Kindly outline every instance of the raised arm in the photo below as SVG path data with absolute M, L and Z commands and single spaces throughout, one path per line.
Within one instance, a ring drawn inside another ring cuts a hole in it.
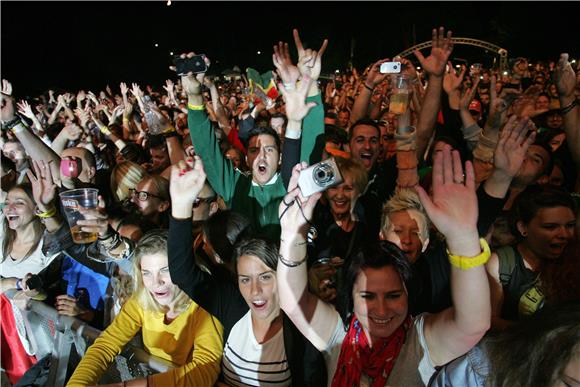
M 10 129 L 23 146 L 30 157 L 34 160 L 38 161 L 43 160 L 48 163 L 52 171 L 53 176 L 57 178 L 60 177 L 60 157 L 25 125 L 15 113 L 15 108 L 14 99 L 12 96 L 12 85 L 7 81 L 2 79 L 0 118 L 2 125 Z
M 570 151 L 577 167 L 580 168 L 580 112 L 579 103 L 575 96 L 576 76 L 568 60 L 568 54 L 564 53 L 561 55 L 555 71 L 556 82 L 561 106 L 561 111 L 564 118 L 564 129 L 566 133 L 566 137 Z
M 288 189 L 288 193 L 281 202 L 279 210 L 282 231 L 280 241 L 280 257 L 278 261 L 277 270 L 278 287 L 281 307 L 304 336 L 319 350 L 325 350 L 335 327 L 332 323 L 338 321 L 338 313 L 331 304 L 326 304 L 316 296 L 308 291 L 306 238 L 310 220 L 317 202 L 321 194 L 314 194 L 307 198 L 303 197 L 297 184 L 300 171 L 307 167 L 306 163 L 295 165 Z
M 212 187 L 226 202 L 230 201 L 234 194 L 235 183 L 239 177 L 239 173 L 235 171 L 231 162 L 223 156 L 216 137 L 204 107 L 204 102 L 201 90 L 201 86 L 204 81 L 205 73 L 201 73 L 194 75 L 190 73 L 181 77 L 183 89 L 188 97 L 188 125 L 193 145 L 203 161 L 208 179 Z M 194 53 L 182 54 L 183 59 L 186 55 L 193 58 Z M 206 62 L 209 66 L 209 59 L 206 58 Z
M 380 60 L 373 64 L 360 88 L 360 92 L 354 102 L 350 116 L 350 123 L 351 125 L 358 120 L 367 117 L 369 105 L 375 87 L 385 80 L 387 74 L 380 74 L 380 68 L 381 64 L 390 60 L 386 58 Z
M 302 136 L 300 160 L 312 164 L 320 161 L 324 144 L 324 110 L 322 102 L 322 98 L 317 81 L 320 75 L 322 63 L 322 57 L 328 45 L 328 40 L 325 39 L 318 51 L 310 49 L 305 49 L 300 39 L 298 31 L 294 28 L 293 33 L 298 53 L 298 66 L 303 82 L 309 82 L 309 87 L 306 102 L 312 107 L 304 118 L 303 127 L 304 131 L 304 135 Z
M 414 53 L 417 58 L 420 62 L 423 69 L 428 75 L 428 83 L 422 105 L 417 126 L 417 155 L 423 155 L 431 137 L 434 129 L 437 116 L 440 108 L 441 94 L 446 64 L 453 48 L 452 36 L 452 32 L 448 31 L 446 37 L 444 28 L 440 26 L 439 30 L 435 29 L 432 30 L 432 45 L 430 54 L 426 59 L 417 49 Z
M 433 195 L 432 199 L 419 185 L 417 191 L 429 217 L 438 230 L 445 236 L 451 267 L 451 288 L 453 307 L 434 315 L 430 315 L 425 318 L 425 336 L 433 364 L 437 366 L 442 365 L 465 353 L 477 343 L 489 328 L 491 312 L 489 297 L 489 287 L 484 265 L 490 257 L 489 248 L 485 243 L 480 244 L 477 228 L 478 210 L 473 165 L 467 161 L 464 175 L 458 150 L 451 152 L 451 147 L 446 145 L 443 151 L 436 154 L 433 169 Z
M 215 303 L 209 301 L 215 293 L 214 286 L 220 286 L 211 275 L 201 270 L 194 262 L 192 228 L 193 230 L 192 217 L 193 204 L 203 187 L 206 177 L 203 164 L 198 155 L 193 159 L 189 158 L 171 167 L 170 192 L 172 204 L 168 240 L 168 257 L 170 274 L 173 282 L 177 285 L 191 298 L 198 304 L 209 312 L 221 318 Z

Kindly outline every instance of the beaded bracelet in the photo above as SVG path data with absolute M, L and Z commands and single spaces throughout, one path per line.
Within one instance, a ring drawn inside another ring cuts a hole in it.
M 467 270 L 476 267 L 484 265 L 490 259 L 491 253 L 489 246 L 484 238 L 480 238 L 480 244 L 482 251 L 479 255 L 472 257 L 457 256 L 452 254 L 447 249 L 448 258 L 451 265 L 462 270 Z

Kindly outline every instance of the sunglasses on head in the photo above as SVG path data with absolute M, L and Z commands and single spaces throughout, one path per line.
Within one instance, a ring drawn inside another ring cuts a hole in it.
M 139 200 L 143 202 L 148 200 L 150 196 L 153 197 L 160 198 L 160 196 L 144 191 L 138 191 L 135 189 L 131 189 L 129 190 L 131 197 L 135 197 L 135 195 L 138 199 Z

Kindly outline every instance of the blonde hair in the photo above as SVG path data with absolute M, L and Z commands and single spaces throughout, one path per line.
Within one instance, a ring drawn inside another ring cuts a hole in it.
M 145 169 L 141 166 L 131 161 L 123 161 L 115 166 L 111 172 L 110 183 L 111 190 L 114 198 L 118 203 L 126 199 L 130 196 L 129 191 L 131 189 L 135 189 L 138 184 L 143 178 L 147 174 Z
M 133 279 L 134 293 L 143 309 L 162 313 L 166 313 L 168 308 L 159 304 L 151 294 L 144 284 L 141 272 L 141 261 L 144 256 L 160 253 L 167 255 L 167 242 L 168 230 L 155 229 L 150 231 L 143 236 L 136 245 L 133 260 Z M 177 285 L 174 285 L 176 290 L 174 295 L 175 303 L 175 311 L 180 314 L 189 307 L 192 301 Z
M 387 201 L 383 207 L 381 226 L 381 230 L 383 233 L 387 233 L 391 225 L 390 219 L 388 215 L 393 212 L 409 210 L 415 210 L 419 218 L 418 224 L 421 242 L 425 240 L 429 237 L 429 229 L 430 221 L 420 200 L 416 192 L 410 189 L 403 188 L 399 188 L 391 198 Z
M 359 196 L 365 191 L 368 180 L 368 176 L 366 171 L 364 167 L 358 162 L 350 158 L 344 158 L 335 156 L 334 158 L 343 177 L 346 175 L 351 176 L 353 180 L 353 185 L 357 192 Z

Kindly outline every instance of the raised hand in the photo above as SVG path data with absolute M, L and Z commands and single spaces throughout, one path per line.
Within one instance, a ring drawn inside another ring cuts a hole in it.
M 132 83 L 131 93 L 137 98 L 143 98 L 144 94 L 137 83 Z
M 168 95 L 171 94 L 173 94 L 174 86 L 174 84 L 172 80 L 168 79 L 167 81 L 166 79 L 166 86 L 163 86 L 163 88 L 167 91 Z
M 445 145 L 443 151 L 435 154 L 433 169 L 433 194 L 431 199 L 422 187 L 417 185 L 416 189 L 422 203 L 430 219 L 440 232 L 447 238 L 450 250 L 454 254 L 461 255 L 464 250 L 463 242 L 472 242 L 474 234 L 477 241 L 477 227 L 478 207 L 475 186 L 475 179 L 473 166 L 470 160 L 466 162 L 464 179 L 463 169 L 458 151 L 451 151 L 450 145 Z M 467 256 L 477 255 L 476 251 L 473 255 L 465 254 Z
M 286 105 L 285 106 L 286 115 L 289 121 L 301 121 L 316 104 L 315 102 L 305 103 L 306 98 L 309 88 L 314 81 L 307 76 L 304 76 L 298 88 L 289 88 L 288 90 L 280 84 L 279 89 L 283 96 Z
M 555 79 L 558 92 L 561 97 L 574 97 L 574 92 L 576 85 L 576 75 L 568 59 L 568 53 L 562 53 L 557 64 L 555 71 Z
M 80 127 L 73 123 L 71 123 L 63 128 L 62 131 L 64 136 L 69 140 L 78 140 L 81 136 L 83 134 L 83 130 Z
M 129 90 L 125 82 L 121 82 L 120 85 L 120 90 L 122 95 L 125 96 L 126 96 Z
M 23 100 L 20 101 L 20 102 L 16 104 L 18 111 L 21 115 L 25 116 L 31 119 L 35 118 L 34 112 L 33 112 L 31 107 L 27 101 Z
M 548 111 L 550 109 L 536 109 L 535 104 L 538 95 L 542 92 L 542 88 L 539 86 L 531 86 L 520 96 L 514 101 L 512 110 L 516 116 L 521 117 L 534 117 L 538 115 L 542 114 Z
M 172 212 L 173 216 L 178 218 L 191 217 L 193 204 L 203 188 L 206 178 L 206 174 L 204 170 L 203 162 L 199 156 L 194 156 L 181 161 L 171 167 L 170 184 L 170 193 L 172 205 Z
M 446 37 L 444 27 L 440 27 L 439 30 L 435 29 L 432 30 L 432 43 L 430 55 L 426 58 L 423 56 L 419 50 L 415 50 L 414 54 L 420 62 L 422 67 L 429 75 L 436 76 L 443 76 L 448 59 L 453 49 L 452 32 L 448 31 Z
M 297 66 L 293 64 L 290 56 L 288 44 L 280 41 L 278 44 L 273 46 L 274 52 L 272 57 L 273 59 L 273 63 L 277 70 L 279 76 L 284 84 L 288 84 L 293 85 L 297 82 L 300 77 L 300 71 Z
M 527 151 L 531 144 L 535 141 L 537 131 L 533 123 L 528 117 L 518 118 L 516 115 L 512 115 L 507 122 L 500 133 L 499 140 L 494 153 L 494 164 L 495 168 L 506 176 L 513 178 L 519 171 L 526 157 Z
M 80 123 L 83 128 L 86 128 L 88 122 L 90 118 L 88 113 L 87 111 L 80 108 L 76 108 L 74 111 L 75 114 L 79 120 Z
M 293 29 L 293 34 L 295 43 L 298 53 L 298 67 L 302 77 L 307 76 L 316 81 L 320 75 L 321 69 L 321 58 L 325 51 L 328 44 L 328 39 L 324 40 L 318 52 L 311 49 L 304 49 L 297 29 Z
M 86 100 L 86 94 L 84 90 L 82 90 L 78 92 L 76 97 L 77 103 L 78 106 L 85 98 Z
M 42 160 L 39 161 L 33 160 L 33 164 L 34 174 L 29 168 L 26 172 L 28 178 L 32 186 L 33 197 L 37 205 L 41 211 L 45 211 L 49 209 L 56 195 L 57 186 L 54 182 L 50 166 L 50 162 L 46 162 Z
M 461 67 L 461 73 L 457 74 L 450 61 L 447 63 L 448 69 L 444 75 L 443 86 L 444 91 L 448 94 L 460 89 L 467 68 L 463 64 Z M 472 87 L 473 90 L 477 90 L 477 84 Z M 479 78 L 476 78 L 476 82 L 479 83 Z
M 373 88 L 385 80 L 388 74 L 384 74 L 380 72 L 380 68 L 381 64 L 385 63 L 390 61 L 390 59 L 386 58 L 378 61 L 373 64 L 370 68 L 368 72 L 366 77 L 365 84 L 371 88 Z
M 471 88 L 468 88 L 463 91 L 460 98 L 459 105 L 460 110 L 464 110 L 468 111 L 469 105 L 474 98 L 480 81 L 480 78 L 476 78 Z
M 279 208 L 279 215 L 282 232 L 282 236 L 288 235 L 294 237 L 297 233 L 306 235 L 307 230 L 315 208 L 316 204 L 322 195 L 322 193 L 316 193 L 308 197 L 303 196 L 298 186 L 299 172 L 308 167 L 305 161 L 294 166 L 288 188 L 288 192 L 281 202 Z
M 189 96 L 196 96 L 201 95 L 201 86 L 203 83 L 205 77 L 205 73 L 198 73 L 194 75 L 191 71 L 187 74 L 181 76 L 181 80 L 183 91 Z M 188 53 L 179 55 L 183 59 L 187 58 L 191 58 L 196 55 L 193 51 Z M 204 60 L 208 68 L 208 70 L 211 63 L 208 57 L 204 57 Z M 176 66 L 170 66 L 171 71 L 176 71 Z

